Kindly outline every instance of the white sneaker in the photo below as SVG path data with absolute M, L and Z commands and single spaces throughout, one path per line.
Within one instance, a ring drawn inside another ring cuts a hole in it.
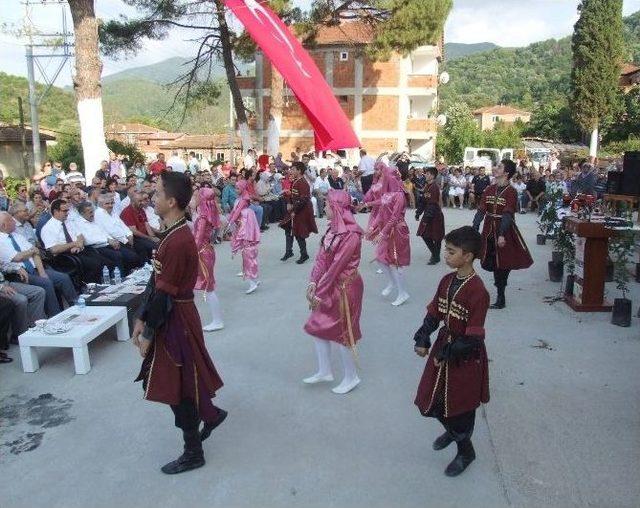
M 244 273 L 242 272 L 240 272 L 235 275 L 238 277 L 243 277 L 244 275 Z
M 260 281 L 252 281 L 250 284 L 249 288 L 246 290 L 246 294 L 252 294 L 258 287 L 261 283 Z
M 334 378 L 332 374 L 331 373 L 323 376 L 317 373 L 307 378 L 303 379 L 303 383 L 308 384 L 315 384 L 323 382 L 333 382 Z
M 394 306 L 399 306 L 406 302 L 410 297 L 410 296 L 407 292 L 399 294 L 395 301 L 391 303 Z
M 224 324 L 221 322 L 213 322 L 203 327 L 203 331 L 207 332 L 211 332 L 221 330 L 224 328 Z
M 345 394 L 353 390 L 361 381 L 357 376 L 353 379 L 349 380 L 344 379 L 340 384 L 332 389 L 332 392 L 336 394 Z
M 380 268 L 378 268 L 375 273 L 378 274 L 382 274 L 383 272 L 384 271 Z
M 385 297 L 390 295 L 394 288 L 394 284 L 390 284 L 382 290 L 381 295 Z

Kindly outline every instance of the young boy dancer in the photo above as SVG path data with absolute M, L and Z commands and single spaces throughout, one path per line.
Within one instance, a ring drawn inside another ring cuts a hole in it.
M 402 269 L 410 264 L 410 247 L 409 230 L 404 217 L 406 204 L 403 186 L 398 172 L 379 161 L 382 171 L 382 195 L 379 205 L 379 209 L 367 232 L 367 238 L 377 243 L 376 250 L 376 259 L 388 278 L 388 285 L 382 292 L 382 296 L 389 296 L 395 287 L 397 291 L 397 298 L 392 302 L 392 306 L 400 306 L 409 299 L 409 295 L 404 286 L 403 274 Z
M 212 237 L 216 229 L 220 227 L 220 218 L 216 200 L 215 190 L 208 188 L 203 188 L 198 191 L 196 199 L 197 215 L 194 224 L 194 236 L 199 257 L 198 270 L 198 277 L 194 289 L 204 291 L 206 303 L 211 313 L 211 322 L 203 327 L 204 332 L 210 332 L 224 329 L 219 300 L 215 292 L 215 277 L 214 272 L 216 256 L 212 241 Z
M 304 176 L 306 169 L 304 163 L 296 161 L 291 166 L 290 171 L 292 183 L 287 205 L 287 213 L 280 225 L 285 231 L 286 245 L 286 251 L 280 261 L 286 261 L 293 256 L 293 240 L 295 236 L 300 250 L 300 257 L 295 263 L 302 264 L 309 259 L 306 244 L 306 238 L 312 233 L 318 233 L 314 217 L 309 184 Z
M 482 240 L 479 233 L 468 225 L 450 232 L 445 238 L 445 263 L 455 270 L 442 279 L 433 299 L 427 308 L 427 314 L 422 325 L 414 337 L 416 354 L 423 357 L 430 353 L 417 392 L 415 403 L 423 416 L 437 418 L 446 430 L 433 444 L 433 450 L 442 450 L 455 441 L 457 445 L 457 454 L 445 471 L 446 476 L 456 476 L 462 473 L 475 458 L 475 452 L 471 440 L 474 426 L 476 409 L 480 404 L 489 402 L 488 363 L 484 342 L 485 336 L 484 323 L 489 303 L 489 296 L 480 277 L 474 271 L 473 262 L 481 250 Z M 429 337 L 438 327 L 441 321 L 442 325 L 432 348 Z
M 183 430 L 184 454 L 161 468 L 165 474 L 175 474 L 201 467 L 205 464 L 202 443 L 226 417 L 227 413 L 213 405 L 211 400 L 223 384 L 206 350 L 200 318 L 193 301 L 193 292 L 198 272 L 198 253 L 193 236 L 186 222 L 185 211 L 191 197 L 191 185 L 189 179 L 182 173 L 167 172 L 161 174 L 157 184 L 157 195 L 155 210 L 162 218 L 167 226 L 153 260 L 154 273 L 150 279 L 145 296 L 145 300 L 135 324 L 132 339 L 144 360 L 136 381 L 143 381 L 144 399 L 169 404 L 175 416 L 175 426 Z M 203 429 L 199 429 L 200 421 L 204 422 Z
M 435 181 L 438 173 L 436 167 L 428 167 L 425 172 L 426 184 L 422 200 L 421 198 L 415 213 L 416 220 L 420 220 L 417 235 L 422 238 L 431 253 L 431 258 L 427 265 L 434 265 L 440 262 L 441 243 L 445 233 L 444 220 L 444 216 L 442 210 L 442 201 L 441 190 Z
M 361 254 L 361 244 L 363 232 L 356 222 L 351 210 L 350 195 L 344 190 L 330 190 L 327 196 L 325 212 L 329 221 L 328 229 L 321 241 L 321 245 L 315 261 L 307 291 L 307 297 L 312 313 L 304 327 L 305 331 L 313 336 L 318 362 L 318 372 L 302 381 L 308 384 L 333 381 L 330 360 L 331 342 L 338 346 L 344 369 L 344 377 L 341 383 L 332 390 L 335 394 L 346 394 L 360 383 L 352 355 L 357 341 L 362 337 L 359 322 L 361 313 L 363 292 L 363 282 L 358 270 Z
M 525 269 L 532 265 L 533 261 L 526 244 L 515 222 L 515 215 L 517 208 L 517 192 L 509 182 L 516 170 L 516 163 L 510 160 L 504 160 L 492 170 L 496 182 L 485 189 L 481 201 L 473 221 L 473 227 L 478 231 L 480 224 L 484 219 L 484 224 L 482 232 L 483 242 L 481 257 L 481 265 L 483 269 L 494 273 L 494 284 L 497 289 L 497 298 L 495 303 L 491 305 L 490 309 L 504 309 L 506 305 L 505 291 L 509 275 L 511 270 Z

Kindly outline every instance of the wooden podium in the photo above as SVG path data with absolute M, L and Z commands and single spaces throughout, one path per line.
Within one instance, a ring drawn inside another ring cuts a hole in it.
M 575 279 L 573 295 L 567 295 L 564 300 L 576 312 L 608 312 L 612 311 L 612 305 L 604 300 L 604 292 L 606 269 L 608 254 L 608 239 L 614 234 L 601 223 L 593 223 L 571 217 L 566 219 L 565 226 L 567 230 L 575 235 Z

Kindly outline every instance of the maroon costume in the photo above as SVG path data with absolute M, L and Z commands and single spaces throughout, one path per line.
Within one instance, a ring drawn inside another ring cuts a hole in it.
M 300 258 L 297 263 L 302 263 L 309 259 L 307 252 L 306 239 L 310 234 L 318 232 L 314 217 L 309 184 L 304 177 L 300 177 L 292 183 L 290 192 L 287 195 L 287 205 L 291 207 L 284 218 L 279 224 L 285 231 L 286 247 L 285 256 L 280 260 L 284 261 L 293 256 L 293 241 L 295 237 L 300 250 Z
M 431 263 L 437 263 L 440 259 L 441 243 L 445 235 L 444 216 L 440 205 L 441 199 L 441 191 L 439 186 L 435 182 L 427 185 L 424 192 L 424 198 L 416 209 L 415 218 L 420 221 L 417 232 L 417 236 L 421 237 L 431 252 Z
M 143 362 L 141 371 L 136 381 L 142 380 L 146 399 L 171 405 L 176 415 L 176 425 L 186 431 L 186 427 L 198 426 L 200 421 L 215 422 L 219 417 L 219 410 L 210 401 L 223 384 L 206 350 L 199 314 L 193 301 L 193 290 L 198 274 L 199 259 L 194 237 L 183 218 L 165 233 L 153 260 L 154 274 L 149 283 L 147 300 L 143 306 L 140 317 L 145 323 L 144 337 L 154 340 Z
M 485 336 L 484 323 L 489 304 L 489 296 L 480 277 L 476 273 L 461 281 L 454 272 L 445 276 L 441 281 L 433 299 L 427 308 L 428 318 L 433 325 L 443 322 L 432 348 L 418 388 L 415 403 L 423 415 L 448 418 L 463 414 L 474 410 L 482 403 L 487 403 L 489 399 L 488 361 L 484 341 Z M 455 359 L 452 353 L 457 350 L 465 351 Z M 443 359 L 437 368 L 434 361 L 436 357 Z M 428 348 L 428 343 L 416 345 Z M 456 346 L 452 347 L 453 342 L 458 342 Z
M 517 208 L 517 191 L 510 185 L 500 188 L 495 184 L 490 186 L 484 191 L 478 210 L 484 214 L 484 223 L 482 232 L 483 240 L 483 246 L 480 258 L 483 269 L 492 271 L 496 269 L 507 270 L 515 270 L 528 268 L 532 265 L 533 261 L 526 244 L 516 224 L 514 219 Z M 504 232 L 501 232 L 501 224 L 505 213 L 511 215 L 510 223 Z M 504 247 L 496 249 L 498 236 L 504 236 L 506 243 Z

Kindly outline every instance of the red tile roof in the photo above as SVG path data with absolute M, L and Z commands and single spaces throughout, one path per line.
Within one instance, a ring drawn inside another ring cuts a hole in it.
M 149 134 L 163 131 L 161 129 L 143 124 L 139 123 L 114 123 L 106 126 L 105 132 L 112 134 L 144 134 L 149 133 Z
M 622 65 L 621 75 L 625 75 L 632 74 L 640 70 L 640 67 L 637 66 L 631 63 L 626 63 Z
M 322 26 L 318 29 L 313 40 L 315 46 L 332 45 L 360 45 L 372 43 L 375 37 L 375 30 L 374 25 L 358 20 L 352 21 L 342 21 L 339 25 Z
M 204 149 L 225 148 L 229 147 L 229 134 L 208 134 L 206 135 L 184 135 L 179 138 L 162 145 L 164 149 Z M 240 148 L 241 144 L 240 139 L 236 136 L 233 137 L 234 148 Z
M 483 114 L 506 115 L 531 115 L 531 113 L 527 111 L 517 109 L 509 106 L 499 105 L 490 106 L 477 109 L 472 113 L 475 115 Z

